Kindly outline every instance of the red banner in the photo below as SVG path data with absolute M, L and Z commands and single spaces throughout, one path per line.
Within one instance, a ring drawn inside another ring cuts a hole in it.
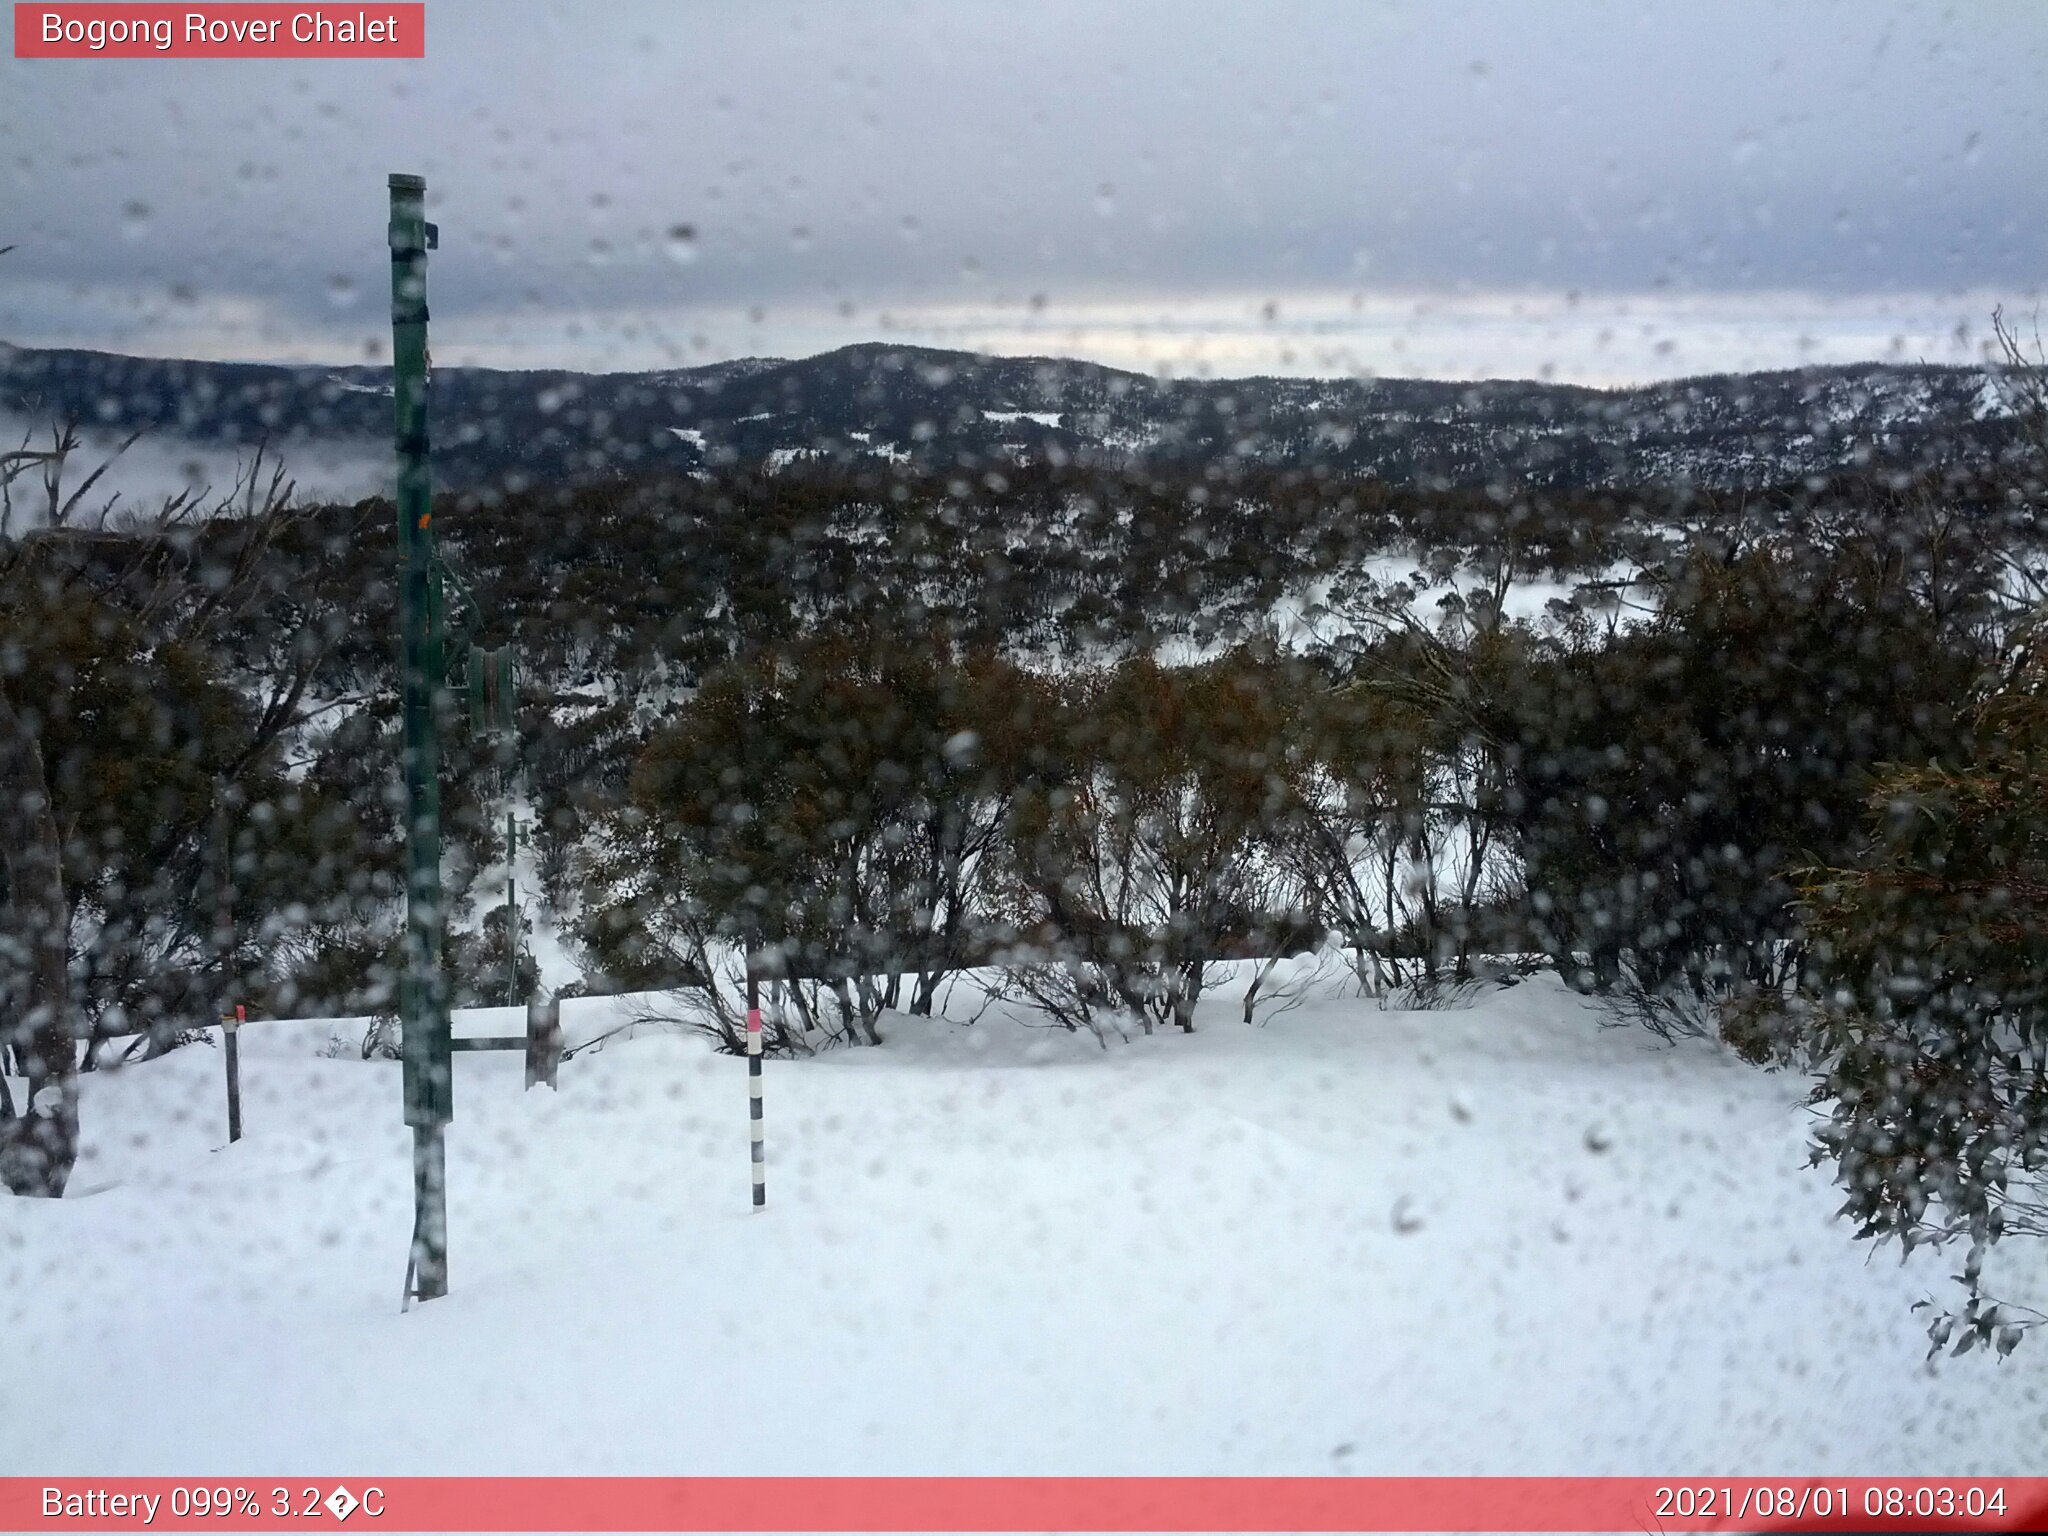
M 379 3 L 363 4 L 200 3 L 194 5 L 98 3 L 14 4 L 14 56 L 18 58 L 423 58 L 425 53 L 425 5 L 421 3 Z
M 314 1479 L 0 1478 L 0 1528 L 12 1532 L 146 1530 L 238 1532 L 346 1528 L 382 1532 L 705 1532 L 1070 1532 L 1326 1532 L 2040 1531 L 2048 1528 L 2048 1479 L 1131 1477 L 385 1478 L 352 1476 Z

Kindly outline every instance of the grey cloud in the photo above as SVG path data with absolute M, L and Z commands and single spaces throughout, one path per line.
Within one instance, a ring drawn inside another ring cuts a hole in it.
M 2035 173 L 2048 113 L 2048 13 L 2035 6 L 1487 5 L 576 6 L 432 3 L 424 63 L 1 62 L 0 151 L 13 165 L 0 283 L 248 299 L 278 327 L 343 338 L 377 329 L 384 171 L 426 173 L 449 241 L 435 274 L 437 311 L 487 329 L 578 327 L 593 353 L 640 314 L 761 310 L 767 350 L 783 311 L 1065 301 L 1357 291 L 1809 291 L 1833 295 L 2038 290 L 2047 265 L 2048 185 Z M 57 340 L 62 316 L 0 285 L 0 331 Z M 670 261 L 668 230 L 698 230 L 696 260 Z

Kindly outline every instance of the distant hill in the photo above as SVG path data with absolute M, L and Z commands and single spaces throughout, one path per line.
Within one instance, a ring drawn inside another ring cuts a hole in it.
M 432 380 L 436 484 L 466 491 L 740 465 L 777 468 L 804 456 L 979 469 L 1008 462 L 1211 462 L 1225 458 L 1395 480 L 1471 485 L 1506 479 L 1568 489 L 1684 480 L 1719 488 L 1778 483 L 1859 466 L 1909 466 L 2005 450 L 2014 428 L 1995 374 L 1988 369 L 1870 364 L 1697 378 L 1616 391 L 1534 382 L 1260 378 L 1166 381 L 1075 360 L 1006 358 L 872 342 L 801 360 L 751 359 L 693 368 L 617 374 L 444 368 Z M 326 443 L 380 449 L 390 438 L 390 370 L 146 359 L 89 351 L 0 348 L 0 413 L 41 421 L 61 417 L 209 448 Z

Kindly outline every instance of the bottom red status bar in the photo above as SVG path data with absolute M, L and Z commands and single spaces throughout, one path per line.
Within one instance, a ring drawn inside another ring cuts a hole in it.
M 312 1479 L 0 1478 L 0 1530 L 278 1531 L 340 1526 L 383 1532 L 863 1532 L 1323 1532 L 2039 1531 L 2048 1528 L 2048 1478 L 1952 1479 L 1505 1477 L 619 1477 L 341 1477 Z

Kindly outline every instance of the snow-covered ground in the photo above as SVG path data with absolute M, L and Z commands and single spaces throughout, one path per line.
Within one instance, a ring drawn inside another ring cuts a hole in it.
M 1804 1082 L 1748 1068 L 1709 1044 L 1663 1047 L 1540 979 L 1447 1011 L 1387 1011 L 1324 985 L 1303 1005 L 1246 1028 L 1228 988 L 1204 1005 L 1199 1032 L 1102 1047 L 990 1013 L 972 1026 L 889 1018 L 886 1046 L 768 1064 L 769 1207 L 748 1209 L 745 1066 L 693 1038 L 645 1032 L 572 1057 L 557 1092 L 522 1092 L 517 1054 L 459 1055 L 451 1156 L 452 1295 L 399 1314 L 411 1195 L 396 1064 L 322 1055 L 328 1024 L 261 1024 L 244 1034 L 246 1139 L 224 1148 L 220 1054 L 203 1046 L 88 1081 L 78 1199 L 0 1202 L 0 1474 L 583 1473 L 1249 1473 L 2006 1474 L 2041 1471 L 2048 1441 L 2048 1342 L 1928 1370 L 1911 1300 L 1946 1286 L 1944 1258 L 1871 1259 L 1838 1222 L 1825 1175 L 1805 1169 Z M 571 1040 L 602 1034 L 630 1005 L 598 999 L 565 1005 Z M 507 1011 L 463 1016 L 462 1034 L 509 1030 Z

